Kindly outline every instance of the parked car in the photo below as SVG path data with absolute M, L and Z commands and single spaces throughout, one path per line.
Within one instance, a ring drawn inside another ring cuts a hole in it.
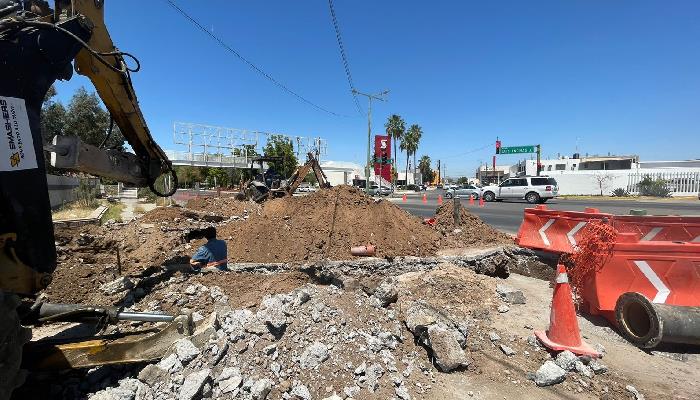
M 485 201 L 500 201 L 504 199 L 525 199 L 529 204 L 543 203 L 552 198 L 555 198 L 558 194 L 558 185 L 555 179 L 547 176 L 531 177 L 520 177 L 510 178 L 504 181 L 499 186 L 493 185 L 486 186 L 481 189 L 481 195 Z
M 480 189 L 473 185 L 466 184 L 457 187 L 456 189 L 452 188 L 448 189 L 445 193 L 445 198 L 452 198 L 456 196 L 464 197 L 468 197 L 473 196 L 477 200 L 480 196 Z
M 386 186 L 382 186 L 380 190 L 379 186 L 375 184 L 371 184 L 369 191 L 369 195 L 374 196 L 378 195 L 383 196 L 387 196 L 393 193 L 393 189 L 390 187 Z
M 407 190 L 418 192 L 426 190 L 425 186 L 423 185 L 410 184 L 406 187 L 406 191 Z
M 307 182 L 303 182 L 298 186 L 297 191 L 298 192 L 302 193 L 307 192 L 311 192 L 312 190 L 312 186 Z

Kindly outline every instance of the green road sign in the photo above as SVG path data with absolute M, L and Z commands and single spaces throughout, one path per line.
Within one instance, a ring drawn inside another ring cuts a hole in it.
M 536 146 L 514 146 L 512 147 L 501 147 L 500 150 L 500 154 L 509 154 L 530 153 L 535 153 L 536 151 Z

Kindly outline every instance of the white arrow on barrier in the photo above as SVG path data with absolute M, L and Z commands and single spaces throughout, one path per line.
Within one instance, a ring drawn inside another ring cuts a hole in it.
M 583 221 L 577 224 L 572 230 L 567 233 L 567 237 L 569 241 L 573 247 L 576 247 L 577 245 L 576 239 L 574 237 L 575 234 L 587 224 L 587 222 Z
M 539 229 L 539 233 L 542 239 L 546 246 L 550 247 L 550 242 L 548 238 L 545 233 L 545 232 L 555 221 L 555 219 L 549 219 L 543 226 L 543 227 Z
M 639 240 L 642 241 L 650 241 L 664 228 L 662 227 L 654 227 L 643 237 Z
M 653 270 L 646 261 L 634 261 L 634 262 L 640 270 L 654 287 L 657 289 L 657 293 L 652 301 L 654 303 L 665 303 L 667 298 L 670 293 L 670 290 Z

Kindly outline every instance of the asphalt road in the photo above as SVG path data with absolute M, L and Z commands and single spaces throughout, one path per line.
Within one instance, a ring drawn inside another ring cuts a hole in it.
M 634 200 L 593 200 L 565 199 L 552 199 L 546 203 L 546 207 L 557 210 L 582 211 L 588 207 L 598 208 L 602 212 L 616 214 L 629 214 L 630 209 L 645 209 L 649 215 L 700 215 L 700 201 L 662 200 L 658 201 Z M 510 233 L 517 233 L 523 217 L 523 210 L 534 206 L 522 201 L 486 202 L 484 207 L 478 207 L 478 200 L 474 206 L 469 206 L 468 199 L 462 199 L 463 205 L 480 217 L 487 223 L 502 231 Z M 422 194 L 412 193 L 407 195 L 407 202 L 403 202 L 400 197 L 390 200 L 412 214 L 426 218 L 433 216 L 435 211 L 438 206 L 437 201 L 438 195 L 443 194 L 442 190 L 427 191 L 427 204 L 422 204 Z

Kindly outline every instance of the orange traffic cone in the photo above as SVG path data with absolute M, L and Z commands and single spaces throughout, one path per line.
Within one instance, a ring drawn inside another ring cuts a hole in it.
M 470 195 L 469 204 L 471 206 L 473 206 L 475 203 L 474 199 L 474 195 Z
M 479 202 L 479 207 L 484 207 L 485 203 L 483 197 L 480 197 Z
M 438 198 L 437 203 L 438 205 L 442 205 L 443 203 L 443 199 L 441 195 L 439 195 Z
M 427 199 L 426 194 L 423 194 L 422 201 L 423 204 L 427 204 Z
M 407 196 L 405 193 L 402 198 L 402 201 L 405 202 L 407 201 Z
M 561 263 L 557 268 L 556 276 L 550 315 L 550 324 L 549 328 L 546 332 L 538 330 L 533 331 L 537 338 L 547 347 L 553 350 L 558 351 L 568 350 L 579 355 L 586 355 L 597 358 L 601 355 L 589 345 L 582 340 L 574 306 L 571 289 L 569 284 L 566 269 Z

